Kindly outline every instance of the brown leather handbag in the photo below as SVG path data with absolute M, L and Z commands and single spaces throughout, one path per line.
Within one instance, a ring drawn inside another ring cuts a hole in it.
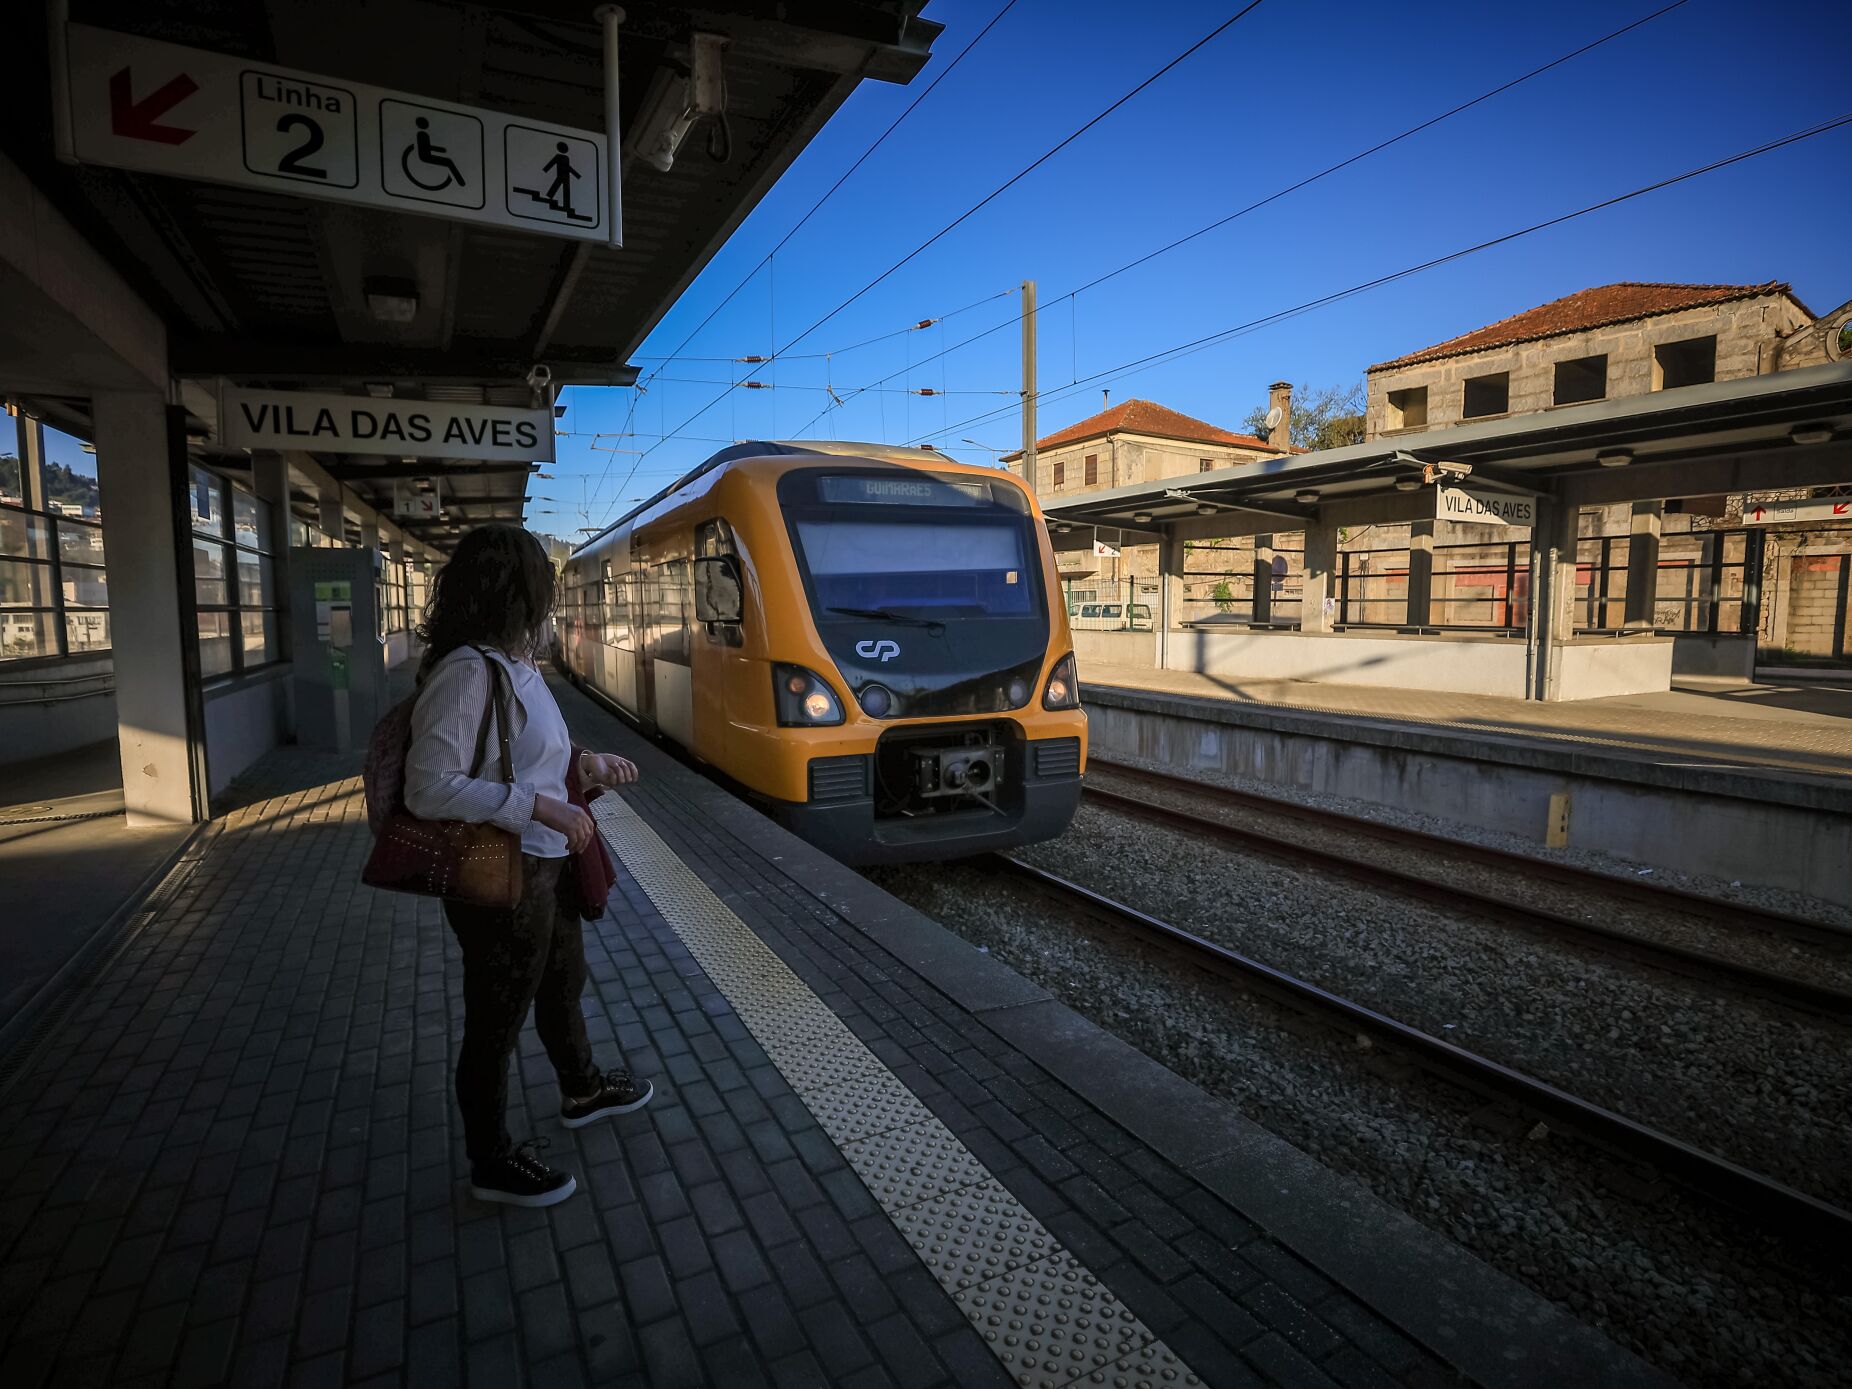
M 443 898 L 485 907 L 513 910 L 521 899 L 523 880 L 520 837 L 491 824 L 424 820 L 408 812 L 403 801 L 403 772 L 410 741 L 414 694 L 382 718 L 373 735 L 364 776 L 369 814 L 375 827 L 375 845 L 362 874 L 362 881 L 375 888 Z M 509 698 L 506 676 L 495 659 L 482 655 L 490 674 L 490 698 L 486 706 L 469 775 L 477 777 L 486 760 L 488 732 L 492 721 L 497 728 L 503 781 L 515 781 L 510 744 Z

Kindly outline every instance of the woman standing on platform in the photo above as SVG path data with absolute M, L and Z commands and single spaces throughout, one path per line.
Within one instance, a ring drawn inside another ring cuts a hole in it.
M 493 824 L 521 837 L 523 892 L 512 912 L 445 899 L 444 912 L 462 950 L 466 1021 L 455 1081 L 476 1198 L 530 1207 L 552 1205 L 574 1194 L 575 1178 L 547 1167 L 535 1152 L 545 1139 L 513 1144 L 505 1124 L 508 1067 L 530 1007 L 562 1091 L 562 1122 L 569 1128 L 643 1107 L 654 1088 L 621 1068 L 601 1072 L 594 1062 L 579 1002 L 586 978 L 578 884 L 570 856 L 587 847 L 596 831 L 588 813 L 569 803 L 567 776 L 578 777 L 581 791 L 636 781 L 636 766 L 620 756 L 582 753 L 575 768 L 564 718 L 536 663 L 543 650 L 556 596 L 555 572 L 538 538 L 518 526 L 489 523 L 470 532 L 437 575 L 419 634 L 425 644 L 404 779 L 405 807 L 418 818 Z M 509 737 L 513 777 L 504 777 L 495 739 L 478 766 L 478 739 L 495 685 L 492 661 L 511 688 Z

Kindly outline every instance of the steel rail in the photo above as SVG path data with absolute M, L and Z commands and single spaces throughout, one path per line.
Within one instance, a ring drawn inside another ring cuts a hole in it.
M 1844 1021 L 1852 1021 L 1852 993 L 1591 922 L 1345 854 L 1089 785 L 1085 792 L 1088 802 L 1191 833 L 1202 834 L 1319 872 L 1339 875 L 1368 886 L 1390 890 L 1454 911 L 1464 910 L 1548 939 L 1565 940 L 1618 957 Z
M 1836 950 L 1852 950 L 1852 929 L 1747 904 L 1731 902 L 1680 888 L 1616 876 L 1593 869 L 1513 851 L 1448 838 L 1417 829 L 1258 793 L 1238 790 L 1171 773 L 1128 765 L 1090 754 L 1087 766 L 1112 775 L 1146 781 L 1231 805 L 1341 828 L 1345 831 L 1619 897 L 1659 908 L 1700 916 L 1732 927 L 1751 929 Z
M 1509 1100 L 1628 1157 L 1646 1162 L 1694 1189 L 1745 1212 L 1784 1234 L 1845 1249 L 1852 1244 L 1852 1213 L 1510 1067 L 1460 1047 L 1274 967 L 1005 854 L 988 860 L 1002 870 L 1104 922 L 1124 929 L 1190 963 L 1255 988 L 1300 1010 L 1321 1014 L 1379 1038 L 1433 1072 L 1477 1092 Z

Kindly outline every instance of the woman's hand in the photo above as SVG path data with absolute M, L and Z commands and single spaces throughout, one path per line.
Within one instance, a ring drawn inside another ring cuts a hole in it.
M 563 834 L 572 853 L 579 853 L 590 843 L 594 830 L 593 821 L 588 814 L 564 801 L 546 796 L 535 796 L 533 815 L 534 820 Z
M 639 778 L 639 770 L 630 760 L 614 754 L 588 753 L 581 755 L 582 783 L 585 787 L 598 786 L 610 788 L 635 783 Z

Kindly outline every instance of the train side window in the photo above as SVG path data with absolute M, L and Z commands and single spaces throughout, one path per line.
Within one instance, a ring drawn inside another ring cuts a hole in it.
M 711 642 L 737 647 L 743 644 L 743 586 L 734 538 L 730 527 L 724 519 L 717 519 L 700 524 L 696 531 L 696 558 L 694 562 L 694 614 Z

